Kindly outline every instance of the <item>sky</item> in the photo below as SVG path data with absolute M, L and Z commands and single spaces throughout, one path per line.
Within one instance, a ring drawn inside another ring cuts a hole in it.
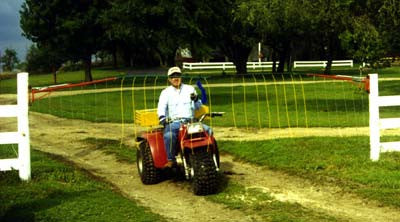
M 3 55 L 5 49 L 7 48 L 14 49 L 17 53 L 18 58 L 22 61 L 24 61 L 27 52 L 29 48 L 32 43 L 24 37 L 22 35 L 22 31 L 19 24 L 20 14 L 19 16 L 19 11 L 24 0 L 0 0 L 0 51 Z

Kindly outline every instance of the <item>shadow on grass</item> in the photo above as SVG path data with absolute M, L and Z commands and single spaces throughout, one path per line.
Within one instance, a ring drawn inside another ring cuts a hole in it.
M 58 190 L 41 199 L 26 202 L 14 205 L 4 212 L 4 216 L 0 217 L 0 221 L 7 222 L 24 222 L 35 221 L 35 212 L 43 211 L 54 207 L 68 201 L 76 198 L 80 198 L 88 193 L 88 191 L 72 192 L 66 192 Z

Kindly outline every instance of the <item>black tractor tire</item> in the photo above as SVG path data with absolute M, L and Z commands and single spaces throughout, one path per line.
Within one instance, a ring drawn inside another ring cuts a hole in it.
M 194 172 L 192 184 L 193 191 L 195 195 L 206 195 L 215 193 L 217 190 L 218 182 L 217 184 L 218 177 L 216 169 L 215 164 L 212 157 L 209 153 L 205 152 L 200 152 L 198 153 L 194 153 L 191 157 L 193 170 Z
M 143 184 L 154 184 L 159 182 L 160 181 L 161 173 L 160 169 L 157 169 L 154 165 L 154 163 L 150 148 L 147 141 L 143 141 L 139 146 L 139 148 L 137 151 L 137 167 L 140 178 Z

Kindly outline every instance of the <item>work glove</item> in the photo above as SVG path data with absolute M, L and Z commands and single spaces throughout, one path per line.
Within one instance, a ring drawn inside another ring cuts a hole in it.
M 195 102 L 199 101 L 198 100 L 198 95 L 197 95 L 194 93 L 193 92 L 190 96 L 191 100 Z

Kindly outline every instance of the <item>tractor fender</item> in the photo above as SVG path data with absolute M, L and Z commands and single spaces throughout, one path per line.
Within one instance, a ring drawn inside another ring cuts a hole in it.
M 137 138 L 137 142 L 143 141 L 144 143 L 145 139 L 148 143 L 151 150 L 152 158 L 153 156 L 154 166 L 157 168 L 163 168 L 168 161 L 164 143 L 163 135 L 163 131 L 156 131 L 152 132 L 147 132 L 142 135 L 142 136 Z

